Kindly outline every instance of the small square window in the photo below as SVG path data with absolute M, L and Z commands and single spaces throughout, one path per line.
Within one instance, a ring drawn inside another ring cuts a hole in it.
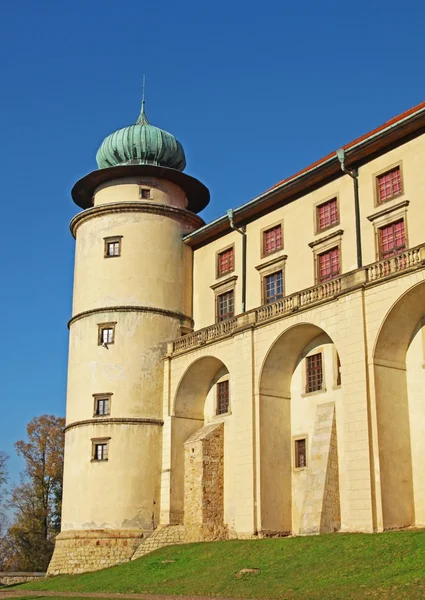
M 317 231 L 321 231 L 335 225 L 339 224 L 339 217 L 337 197 L 318 205 L 316 209 L 317 212 L 316 217 Z
M 217 415 L 229 413 L 229 380 L 225 380 L 217 384 Z
M 115 257 L 120 256 L 121 252 L 121 240 L 105 240 L 105 257 Z
M 401 172 L 400 165 L 376 177 L 377 195 L 377 205 L 381 204 L 389 200 L 402 194 L 403 193 Z
M 322 357 L 322 353 L 317 353 L 306 358 L 306 393 L 309 393 L 317 391 L 322 390 L 323 384 L 323 374 Z
M 306 450 L 307 450 L 306 446 L 307 446 L 305 437 L 304 439 L 299 439 L 295 440 L 295 468 L 303 468 L 307 466 L 307 455 Z
M 151 199 L 151 190 L 148 188 L 140 188 L 140 198 L 143 199 Z
M 114 343 L 115 335 L 115 323 L 107 323 L 98 325 L 98 345 L 106 346 Z
M 108 460 L 108 442 L 100 441 L 98 442 L 93 442 L 93 460 L 96 461 L 103 461 Z
M 283 282 L 283 272 L 284 271 L 280 270 L 276 272 L 269 275 L 265 276 L 263 280 L 264 284 L 264 303 L 267 304 L 275 302 L 282 299 L 284 297 Z
M 224 293 L 217 296 L 216 303 L 216 321 L 223 321 L 230 318 L 234 316 L 234 289 Z
M 267 255 L 272 254 L 282 249 L 283 247 L 282 225 L 279 224 L 263 232 L 263 255 Z
M 406 250 L 405 224 L 403 219 L 394 222 L 379 229 L 379 249 L 380 259 L 383 260 L 396 255 Z
M 95 413 L 94 411 L 95 416 L 106 416 L 110 414 L 110 396 L 106 396 L 102 397 L 95 397 Z
M 323 283 L 332 279 L 340 275 L 340 252 L 339 247 L 336 247 L 318 255 L 318 282 Z
M 217 258 L 217 276 L 219 277 L 225 274 L 232 272 L 234 269 L 234 248 L 232 247 L 218 253 Z

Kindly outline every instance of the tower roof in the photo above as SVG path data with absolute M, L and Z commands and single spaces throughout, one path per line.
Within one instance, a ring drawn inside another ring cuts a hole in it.
M 105 138 L 96 155 L 96 159 L 99 169 L 123 165 L 151 165 L 171 168 L 183 171 L 186 165 L 186 160 L 184 150 L 180 142 L 170 133 L 154 126 L 149 123 L 145 110 L 145 101 L 143 100 L 140 114 L 135 124 L 116 131 Z

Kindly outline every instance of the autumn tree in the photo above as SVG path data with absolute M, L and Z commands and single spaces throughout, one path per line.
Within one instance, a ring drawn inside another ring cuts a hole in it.
M 0 571 L 4 570 L 6 565 L 6 544 L 7 518 L 4 503 L 5 489 L 8 479 L 8 471 L 7 467 L 8 457 L 3 451 L 0 451 Z
M 15 519 L 8 532 L 8 539 L 11 565 L 15 570 L 30 571 L 45 571 L 52 555 L 55 535 L 60 532 L 60 519 L 62 492 L 64 438 L 64 419 L 49 414 L 34 418 L 27 424 L 27 440 L 16 441 L 15 448 L 25 461 L 25 469 L 22 475 L 20 484 L 13 487 L 10 496 L 9 505 L 14 511 Z

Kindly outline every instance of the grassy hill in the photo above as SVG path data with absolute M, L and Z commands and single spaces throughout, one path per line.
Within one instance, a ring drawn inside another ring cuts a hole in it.
M 22 585 L 21 589 L 77 592 L 120 593 L 137 593 L 146 592 L 163 594 L 210 595 L 245 598 L 272 598 L 304 600 L 316 599 L 327 600 L 376 598 L 413 600 L 425 597 L 425 530 L 382 533 L 374 535 L 360 534 L 334 534 L 310 537 L 245 541 L 231 541 L 166 547 L 135 561 L 93 573 L 71 576 L 63 576 Z M 257 572 L 239 573 L 243 569 L 258 569 Z

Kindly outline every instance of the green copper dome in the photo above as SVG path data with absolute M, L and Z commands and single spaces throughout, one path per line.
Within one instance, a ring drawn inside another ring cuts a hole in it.
M 185 153 L 181 144 L 174 136 L 167 132 L 151 125 L 147 119 L 143 100 L 141 113 L 135 124 L 117 131 L 105 138 L 96 155 L 96 159 L 99 169 L 123 165 L 153 165 L 171 168 L 183 171 L 186 165 Z

